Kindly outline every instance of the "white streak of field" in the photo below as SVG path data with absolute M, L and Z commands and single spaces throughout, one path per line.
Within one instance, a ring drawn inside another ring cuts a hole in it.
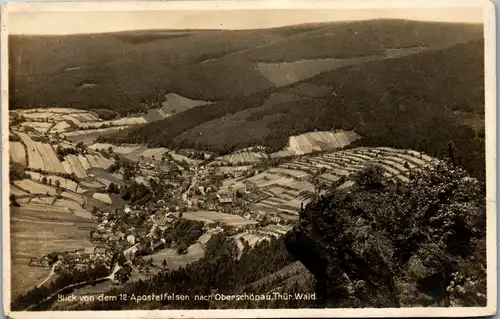
M 109 195 L 110 194 L 102 193 L 94 193 L 93 196 L 93 198 L 102 202 L 106 204 L 112 204 L 112 201 Z
M 74 192 L 77 192 L 78 184 L 72 180 L 61 177 L 54 175 L 43 175 L 39 173 L 35 172 L 28 172 L 28 173 L 34 181 L 40 181 L 44 176 L 48 181 L 49 179 L 52 181 L 52 185 L 55 185 L 55 181 L 59 181 L 60 185 L 60 187 L 66 189 L 70 190 Z
M 45 154 L 47 154 L 47 158 L 43 160 L 45 161 L 49 161 L 54 170 L 52 172 L 63 173 L 65 172 L 65 170 L 55 152 L 51 144 L 42 144 L 45 149 Z
M 53 124 L 54 123 L 48 122 L 24 122 L 20 124 L 20 126 L 26 128 L 26 127 L 30 127 L 32 128 L 37 132 L 41 134 L 45 134 L 48 130 Z
M 66 160 L 61 163 L 66 173 L 70 174 L 74 173 L 73 169 L 70 163 Z

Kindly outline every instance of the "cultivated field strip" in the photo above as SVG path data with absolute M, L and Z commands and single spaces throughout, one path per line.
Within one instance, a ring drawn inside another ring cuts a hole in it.
M 92 197 L 97 200 L 106 204 L 112 204 L 112 201 L 109 195 L 110 194 L 102 193 L 94 193 Z
M 62 197 L 73 201 L 77 203 L 81 206 L 82 205 L 84 205 L 85 201 L 82 196 L 80 196 L 70 192 L 63 191 L 61 194 Z
M 112 133 L 120 131 L 122 129 L 128 128 L 130 126 L 119 126 L 121 127 L 117 127 L 101 128 L 97 129 L 79 130 L 68 132 L 61 134 L 63 136 L 68 138 L 77 137 L 96 134 L 97 137 L 100 133 Z
M 61 163 L 66 173 L 70 174 L 74 173 L 73 168 L 72 168 L 70 163 L 66 160 Z
M 257 222 L 253 220 L 248 220 L 241 216 L 233 214 L 228 214 L 219 212 L 209 211 L 197 211 L 195 212 L 187 212 L 183 214 L 183 218 L 193 220 L 204 221 L 208 223 L 217 222 L 221 222 L 229 225 L 238 227 L 239 226 L 244 226 L 250 224 L 256 224 Z
M 20 127 L 22 127 L 26 129 L 28 127 L 32 128 L 37 132 L 41 134 L 44 134 L 52 127 L 53 123 L 49 122 L 24 122 L 20 124 Z
M 70 127 L 70 125 L 65 121 L 58 121 L 49 131 L 49 133 L 62 133 L 67 131 Z
M 38 112 L 34 111 L 36 112 L 29 112 L 31 113 L 25 112 L 21 113 L 24 117 L 28 119 L 41 120 L 45 121 L 46 120 L 52 120 L 60 118 L 60 114 L 59 114 L 52 112 L 45 111 L 43 112 Z
M 85 171 L 86 171 L 91 168 L 91 166 L 86 157 L 82 155 L 78 155 L 78 160 L 80 161 L 81 165 Z
M 285 150 L 294 155 L 300 155 L 309 154 L 313 152 L 334 150 L 342 148 L 350 144 L 361 137 L 353 131 L 347 131 L 339 130 L 334 132 L 329 131 L 319 132 L 312 132 L 290 137 L 288 146 Z
M 52 185 L 55 185 L 56 181 L 59 181 L 60 187 L 75 192 L 83 192 L 82 190 L 78 191 L 78 184 L 72 180 L 57 176 L 53 175 L 45 175 L 35 172 L 28 172 L 32 180 L 37 182 L 41 182 L 44 177 L 49 181 L 50 180 Z
M 12 162 L 25 166 L 27 165 L 26 158 L 26 151 L 22 143 L 20 142 L 9 142 L 9 151 Z
M 69 210 L 77 209 L 81 209 L 82 208 L 81 205 L 76 202 L 72 200 L 64 199 L 64 198 L 62 199 L 58 199 L 53 202 L 53 206 L 65 208 Z
M 84 178 L 87 176 L 86 172 L 82 166 L 77 156 L 72 154 L 65 156 L 65 160 L 70 164 L 72 169 L 79 178 Z
M 53 187 L 46 185 L 41 184 L 28 179 L 22 179 L 24 180 L 19 180 L 13 181 L 14 186 L 15 185 L 20 189 L 34 195 L 36 194 L 39 195 L 47 195 L 52 196 L 56 195 L 56 189 Z
M 54 170 L 54 172 L 63 173 L 65 172 L 64 168 L 58 158 L 52 146 L 49 144 L 44 143 L 43 146 L 45 149 L 45 154 L 47 154 L 47 158 L 50 162 Z
M 50 159 L 46 149 L 43 143 L 39 142 L 34 142 L 35 145 L 39 154 L 40 154 L 44 164 L 44 170 L 48 172 L 55 172 L 55 168 L 51 160 Z
M 382 168 L 385 176 L 404 182 L 409 180 L 407 175 L 409 171 L 425 165 L 434 159 L 418 152 L 388 148 L 371 148 L 361 147 L 347 150 L 318 154 L 316 156 L 302 157 L 269 169 L 263 172 L 248 178 L 240 179 L 224 180 L 221 191 L 244 189 L 250 187 L 258 190 L 267 197 L 253 204 L 257 209 L 292 214 L 297 214 L 302 203 L 307 203 L 311 197 L 306 194 L 312 194 L 316 191 L 312 181 L 313 174 L 323 167 L 324 171 L 317 177 L 320 181 L 329 184 L 339 181 L 343 177 L 348 179 L 338 189 L 350 187 L 353 182 L 348 178 L 369 165 L 374 165 Z
M 9 194 L 11 194 L 17 196 L 22 196 L 29 195 L 29 193 L 21 189 L 14 184 L 10 184 L 9 190 Z
M 17 132 L 17 133 L 27 148 L 29 166 L 30 167 L 28 168 L 45 170 L 44 162 L 41 155 L 38 150 L 34 141 L 26 134 L 22 132 Z

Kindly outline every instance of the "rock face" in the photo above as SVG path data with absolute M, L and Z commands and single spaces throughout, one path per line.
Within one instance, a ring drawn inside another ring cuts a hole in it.
M 486 276 L 483 268 L 485 264 L 484 225 L 485 206 L 476 180 L 464 177 L 463 171 L 447 164 L 439 163 L 414 174 L 408 184 L 396 184 L 386 180 L 377 169 L 370 168 L 358 175 L 355 185 L 347 190 L 338 190 L 309 204 L 300 213 L 299 223 L 285 237 L 286 248 L 296 258 L 315 276 L 317 283 L 316 291 L 319 305 L 326 307 L 378 307 L 445 306 L 457 304 L 473 306 L 484 304 L 485 299 L 473 297 L 484 294 Z M 453 288 L 458 273 L 460 278 L 460 288 Z M 471 287 L 468 292 L 462 287 Z
M 377 245 L 377 242 L 388 242 L 383 238 L 377 238 L 369 227 L 352 228 L 354 232 L 335 232 L 339 239 L 336 243 L 326 240 L 319 232 L 319 225 L 311 223 L 306 226 L 297 228 L 288 233 L 285 243 L 288 250 L 294 257 L 301 261 L 308 270 L 315 276 L 317 283 L 318 302 L 326 306 L 369 307 L 396 307 L 400 306 L 393 278 L 395 270 L 390 261 L 391 246 Z M 344 227 L 349 228 L 344 221 Z

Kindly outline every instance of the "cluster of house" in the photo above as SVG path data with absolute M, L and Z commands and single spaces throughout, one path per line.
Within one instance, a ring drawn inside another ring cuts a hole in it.
M 48 267 L 55 265 L 54 271 L 57 273 L 69 272 L 75 270 L 85 271 L 91 268 L 93 269 L 99 265 L 103 265 L 109 269 L 111 268 L 114 256 L 113 252 L 104 247 L 96 247 L 93 252 L 89 253 L 83 249 L 61 252 L 53 252 L 39 258 L 32 258 L 30 262 L 30 266 L 37 266 Z

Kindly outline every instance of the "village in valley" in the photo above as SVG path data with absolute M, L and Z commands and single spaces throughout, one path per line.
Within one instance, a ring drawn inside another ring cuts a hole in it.
M 264 147 L 253 147 L 222 156 L 203 150 L 154 148 L 135 144 L 114 145 L 101 141 L 103 135 L 117 134 L 148 121 L 142 116 L 105 121 L 94 112 L 65 108 L 10 110 L 10 146 L 11 168 L 10 175 L 11 227 L 16 230 L 13 245 L 32 246 L 33 250 L 14 252 L 13 261 L 19 271 L 12 277 L 21 292 L 34 286 L 40 287 L 59 276 L 81 273 L 93 273 L 95 279 L 107 279 L 106 284 L 119 285 L 131 280 L 143 279 L 163 269 L 174 269 L 200 259 L 204 253 L 204 246 L 214 234 L 223 232 L 234 239 L 240 253 L 262 241 L 281 236 L 291 229 L 300 212 L 309 201 L 329 188 L 349 188 L 352 184 L 351 175 L 369 165 L 377 165 L 383 168 L 386 175 L 401 182 L 406 182 L 412 169 L 425 165 L 434 159 L 416 151 L 382 148 L 348 147 L 360 137 L 353 131 L 312 132 L 291 137 L 286 150 L 268 154 Z

